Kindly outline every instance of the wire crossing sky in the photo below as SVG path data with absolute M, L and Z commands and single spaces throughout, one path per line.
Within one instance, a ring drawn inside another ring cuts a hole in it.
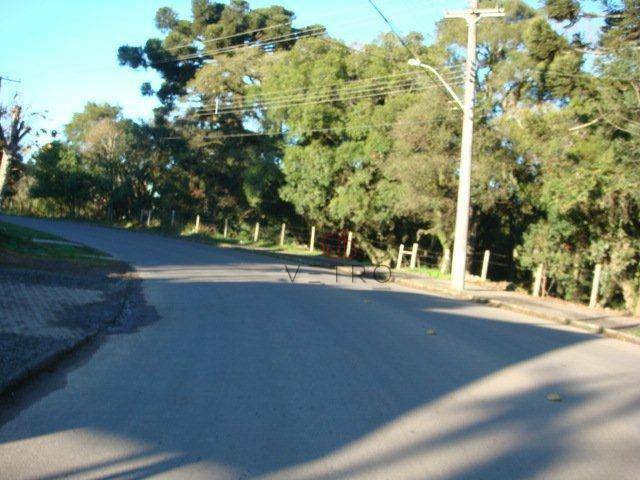
M 50 129 L 59 129 L 70 120 L 72 114 L 82 110 L 87 101 L 108 102 L 122 107 L 125 115 L 134 118 L 150 118 L 152 108 L 158 104 L 154 97 L 142 97 L 139 86 L 146 80 L 158 85 L 158 76 L 153 70 L 135 70 L 117 65 L 117 49 L 122 45 L 143 45 L 148 38 L 163 36 L 154 26 L 154 16 L 159 7 L 168 6 L 177 11 L 182 18 L 190 18 L 191 0 L 120 0 L 79 2 L 75 0 L 23 0 L 19 2 L 0 0 L 0 8 L 3 13 L 3 27 L 0 31 L 0 75 L 21 80 L 21 83 L 3 83 L 2 100 L 7 103 L 16 92 L 29 111 L 43 113 L 47 116 L 40 126 Z M 349 44 L 370 42 L 389 28 L 367 0 L 324 0 L 255 0 L 250 2 L 252 9 L 278 4 L 296 12 L 295 28 L 321 24 L 327 27 L 328 34 Z M 422 32 L 428 43 L 432 38 L 436 21 L 442 19 L 445 10 L 464 7 L 467 2 L 463 0 L 376 0 L 377 4 L 402 36 L 413 30 Z
M 159 82 L 155 72 L 141 70 L 137 71 L 119 66 L 116 58 L 118 47 L 124 44 L 141 45 L 150 37 L 163 37 L 154 24 L 155 11 L 162 6 L 170 6 L 184 18 L 190 17 L 190 0 L 112 0 L 108 2 L 67 0 L 48 2 L 36 0 L 24 0 L 20 2 L 11 2 L 11 8 L 3 8 L 4 25 L 0 32 L 0 41 L 5 46 L 0 51 L 0 75 L 20 79 L 21 84 L 3 84 L 2 100 L 7 101 L 17 92 L 30 111 L 46 112 L 45 127 L 59 129 L 68 121 L 73 113 L 81 110 L 88 101 L 107 102 L 122 106 L 125 115 L 135 118 L 150 118 L 151 110 L 157 103 L 155 99 L 140 95 L 140 85 L 145 81 Z M 310 0 L 255 0 L 250 2 L 252 9 L 279 4 L 296 12 L 295 27 L 317 24 L 325 25 L 330 35 L 351 44 L 369 42 L 388 29 L 367 0 L 328 0 L 321 2 Z M 428 40 L 434 29 L 434 22 L 440 19 L 445 9 L 465 5 L 464 0 L 379 0 L 379 4 L 402 34 L 412 31 L 421 31 Z

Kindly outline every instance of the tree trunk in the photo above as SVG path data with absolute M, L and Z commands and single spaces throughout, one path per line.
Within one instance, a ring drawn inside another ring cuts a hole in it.
M 3 195 L 6 184 L 6 181 L 8 176 L 9 168 L 11 161 L 11 157 L 7 151 L 0 152 L 1 157 L 0 162 L 0 210 L 2 206 Z

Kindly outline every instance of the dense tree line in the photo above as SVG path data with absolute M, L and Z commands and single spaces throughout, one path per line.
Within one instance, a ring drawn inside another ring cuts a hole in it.
M 352 229 L 369 257 L 384 255 L 385 246 L 419 240 L 423 246 L 439 253 L 452 246 L 462 114 L 428 74 L 406 64 L 415 53 L 455 83 L 466 43 L 466 25 L 460 20 L 442 20 L 437 26 L 436 41 L 428 47 L 418 33 L 408 34 L 405 47 L 390 34 L 356 49 L 324 36 L 313 35 L 320 27 L 292 28 L 294 13 L 279 6 L 252 10 L 246 1 L 233 0 L 228 4 L 193 0 L 192 19 L 182 19 L 169 8 L 159 9 L 155 20 L 162 37 L 149 39 L 143 47 L 121 46 L 117 56 L 124 67 L 153 69 L 161 75 L 162 85 L 143 84 L 142 95 L 156 95 L 161 103 L 149 125 L 126 119 L 115 106 L 90 104 L 65 127 L 66 139 L 43 147 L 29 166 L 32 196 L 45 199 L 58 213 L 132 218 L 143 208 L 174 209 L 187 215 L 201 214 L 240 221 L 256 220 L 305 222 L 329 230 Z M 544 263 L 547 289 L 563 297 L 579 300 L 587 296 L 594 263 L 605 264 L 604 290 L 607 303 L 636 308 L 640 286 L 640 42 L 640 7 L 635 0 L 603 1 L 600 35 L 594 44 L 577 33 L 576 24 L 596 20 L 575 0 L 548 0 L 543 10 L 518 0 L 503 1 L 507 18 L 484 20 L 479 30 L 478 91 L 472 196 L 471 246 L 476 250 L 490 249 L 527 270 Z

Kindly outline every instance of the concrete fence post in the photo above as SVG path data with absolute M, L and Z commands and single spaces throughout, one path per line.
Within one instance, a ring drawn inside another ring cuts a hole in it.
M 540 264 L 536 270 L 534 284 L 532 294 L 535 297 L 539 297 L 541 294 L 542 278 L 544 269 L 544 265 Z
M 353 232 L 349 231 L 348 233 L 347 244 L 346 248 L 345 255 L 346 258 L 350 258 L 351 254 L 353 238 Z
M 175 210 L 172 210 L 171 215 L 171 224 L 170 222 L 171 227 L 174 227 L 175 223 Z
M 226 238 L 228 237 L 228 219 L 225 218 L 224 223 L 223 237 Z
M 444 274 L 448 272 L 450 268 L 451 258 L 451 250 L 448 248 L 444 250 L 443 257 L 441 262 L 440 271 L 443 275 Z
M 282 223 L 281 227 L 280 238 L 280 243 L 279 241 L 280 247 L 284 247 L 285 242 L 286 228 L 286 223 Z
M 402 266 L 402 262 L 404 254 L 404 244 L 401 244 L 399 248 L 399 252 L 398 254 L 396 266 L 396 270 L 400 270 L 401 266 Z
M 254 243 L 257 243 L 259 239 L 260 226 L 260 222 L 256 222 L 254 232 L 254 240 L 253 238 Z
M 490 259 L 490 252 L 489 250 L 485 250 L 484 254 L 482 267 L 481 274 L 481 278 L 483 281 L 487 280 L 488 271 Z
M 312 252 L 314 251 L 315 241 L 316 230 L 315 226 L 312 226 L 311 230 L 309 247 L 309 251 Z
M 602 271 L 602 264 L 598 263 L 595 267 L 594 271 L 592 287 L 589 306 L 591 308 L 595 308 L 597 305 L 599 292 L 601 275 Z
M 418 253 L 418 247 L 419 247 L 418 243 L 414 243 L 412 249 L 411 255 L 410 266 L 411 270 L 416 268 L 416 264 Z
M 196 218 L 195 229 L 195 233 L 199 233 L 200 225 L 200 215 L 197 215 Z
M 150 209 L 147 213 L 147 220 L 146 225 L 148 229 L 151 225 L 152 210 Z

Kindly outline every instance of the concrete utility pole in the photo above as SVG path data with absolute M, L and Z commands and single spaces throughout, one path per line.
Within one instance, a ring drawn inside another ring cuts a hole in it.
M 473 126 L 476 77 L 475 73 L 477 38 L 477 24 L 482 17 L 504 17 L 504 10 L 499 8 L 487 9 L 478 9 L 478 0 L 471 0 L 470 9 L 456 12 L 445 12 L 445 18 L 461 18 L 466 20 L 468 27 L 467 52 L 464 98 L 463 102 L 452 88 L 444 79 L 436 69 L 423 63 L 417 58 L 409 60 L 409 65 L 422 67 L 435 75 L 456 103 L 463 110 L 463 124 L 458 196 L 451 279 L 453 287 L 458 290 L 464 290 L 466 269 L 466 254 L 468 239 L 468 231 L 470 200 L 471 170 L 473 139 Z
M 470 9 L 461 11 L 445 13 L 445 18 L 461 18 L 466 20 L 468 28 L 466 69 L 463 109 L 463 121 L 461 155 L 459 174 L 459 184 L 451 278 L 453 289 L 464 290 L 465 286 L 470 200 L 474 110 L 476 78 L 475 72 L 477 39 L 477 23 L 484 17 L 504 17 L 504 10 L 496 8 L 492 9 L 478 9 L 478 0 L 471 0 Z

